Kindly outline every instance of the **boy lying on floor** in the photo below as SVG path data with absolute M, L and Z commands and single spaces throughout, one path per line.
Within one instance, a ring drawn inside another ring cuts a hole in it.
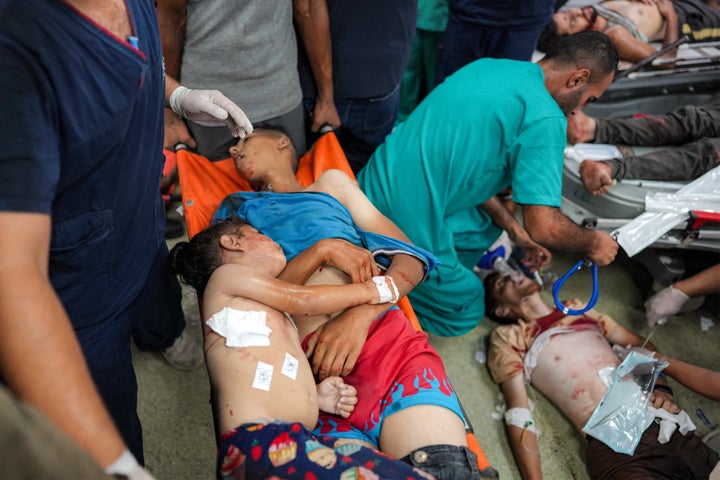
M 493 380 L 500 385 L 507 407 L 505 416 L 510 443 L 523 478 L 542 478 L 537 432 L 531 414 L 526 382 L 530 383 L 550 399 L 578 429 L 586 433 L 586 463 L 591 479 L 653 478 L 658 479 L 707 479 L 711 472 L 719 473 L 718 454 L 707 447 L 691 430 L 695 428 L 687 416 L 672 401 L 672 391 L 660 378 L 650 398 L 653 407 L 648 409 L 656 418 L 644 432 L 632 455 L 618 452 L 592 435 L 608 439 L 591 428 L 594 411 L 600 407 L 608 388 L 599 374 L 605 368 L 616 368 L 621 363 L 610 345 L 642 345 L 643 338 L 626 329 L 607 316 L 591 310 L 582 316 L 568 316 L 545 303 L 540 294 L 540 285 L 525 277 L 517 284 L 506 276 L 491 274 L 485 280 L 488 315 L 508 325 L 498 327 L 491 333 L 488 364 Z M 668 436 L 664 429 L 673 425 L 679 428 Z M 579 302 L 571 301 L 566 306 L 572 309 L 579 307 Z

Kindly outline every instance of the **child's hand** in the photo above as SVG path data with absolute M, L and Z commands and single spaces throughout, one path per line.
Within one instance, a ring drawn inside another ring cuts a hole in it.
M 375 276 L 365 284 L 371 285 L 376 293 L 372 300 L 368 302 L 369 304 L 396 303 L 399 298 L 399 292 L 392 277 L 386 275 L 382 276 Z
M 348 418 L 358 402 L 357 391 L 353 386 L 344 383 L 341 377 L 333 376 L 327 378 L 317 385 L 319 409 L 325 412 L 338 415 L 344 418 Z

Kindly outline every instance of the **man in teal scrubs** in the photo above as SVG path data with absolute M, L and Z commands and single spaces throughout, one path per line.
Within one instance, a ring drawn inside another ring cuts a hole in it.
M 394 221 L 416 245 L 430 251 L 441 260 L 439 267 L 409 295 L 424 329 L 435 334 L 449 336 L 464 334 L 477 325 L 484 316 L 483 285 L 471 269 L 502 231 L 482 206 L 509 185 L 513 188 L 513 200 L 523 208 L 524 226 L 533 241 L 552 249 L 580 252 L 600 265 L 611 263 L 617 251 L 617 244 L 604 232 L 581 229 L 559 211 L 561 200 L 561 176 L 567 124 L 565 115 L 600 96 L 612 81 L 617 64 L 617 52 L 607 37 L 596 32 L 585 32 L 564 39 L 537 64 L 503 59 L 480 59 L 461 69 L 436 88 L 378 149 L 358 176 L 361 187 L 378 209 Z

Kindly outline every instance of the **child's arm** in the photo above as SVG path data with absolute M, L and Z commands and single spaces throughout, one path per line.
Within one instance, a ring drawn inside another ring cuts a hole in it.
M 324 285 L 302 286 L 288 283 L 273 277 L 261 274 L 249 267 L 235 264 L 225 264 L 218 268 L 211 277 L 205 292 L 222 292 L 227 295 L 247 298 L 264 304 L 270 307 L 293 315 L 312 316 L 327 314 L 353 306 L 363 304 L 377 304 L 397 301 L 398 295 L 393 279 L 388 276 L 374 277 L 363 283 L 343 285 Z
M 537 433 L 531 414 L 529 400 L 523 374 L 518 374 L 500 384 L 507 406 L 505 416 L 507 432 L 512 450 L 523 479 L 541 479 L 542 475 Z
M 341 377 L 332 376 L 327 378 L 318 384 L 317 388 L 319 407 L 321 411 L 342 416 L 344 418 L 348 418 L 358 402 L 357 391 L 353 386 L 344 383 Z
M 353 245 L 345 240 L 337 239 L 322 239 L 292 259 L 277 278 L 281 280 L 298 285 L 304 285 L 313 273 L 322 265 L 329 265 L 335 267 L 344 272 L 350 277 L 353 283 L 362 283 L 374 276 L 379 275 L 380 271 L 376 264 L 372 255 L 368 250 Z

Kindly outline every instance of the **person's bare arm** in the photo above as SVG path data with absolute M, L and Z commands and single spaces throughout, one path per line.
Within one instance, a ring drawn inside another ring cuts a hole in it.
M 277 278 L 281 280 L 298 285 L 304 285 L 313 273 L 322 265 L 330 265 L 342 271 L 348 275 L 353 283 L 360 283 L 366 281 L 373 276 L 379 275 L 380 271 L 376 264 L 372 255 L 368 250 L 355 246 L 345 240 L 337 239 L 322 239 L 292 259 Z
M 634 37 L 629 31 L 622 26 L 618 25 L 608 29 L 603 32 L 610 37 L 617 49 L 618 53 L 620 59 L 636 63 L 655 53 L 656 49 L 651 45 L 641 40 Z
M 173 90 L 180 85 L 176 81 L 180 76 L 186 21 L 187 0 L 157 0 L 156 6 L 166 73 L 166 101 Z M 176 144 L 183 143 L 194 149 L 197 145 L 195 140 L 191 135 L 184 120 L 167 106 L 164 112 L 164 148 L 173 149 Z
M 690 364 L 674 358 L 663 355 L 664 359 L 669 362 L 669 366 L 665 368 L 664 372 L 681 384 L 699 394 L 716 401 L 720 401 L 720 371 L 713 371 L 694 365 Z
M 401 229 L 377 209 L 358 186 L 357 183 L 340 170 L 333 169 L 324 172 L 312 186 L 312 190 L 324 192 L 333 196 L 348 209 L 355 224 L 362 229 L 394 238 L 408 243 L 412 243 Z
M 720 293 L 720 263 L 702 271 L 697 274 L 679 281 L 673 284 L 673 288 L 681 291 L 690 298 L 713 293 Z
M 120 456 L 125 447 L 95 387 L 69 319 L 51 285 L 48 276 L 48 261 L 51 225 L 49 216 L 40 214 L 1 212 L 0 217 L 0 341 L 0 369 L 8 385 L 18 396 L 43 412 L 65 433 L 92 456 L 104 469 Z
M 369 327 L 376 318 L 387 310 L 389 306 L 381 304 L 377 305 L 361 305 L 350 308 L 316 330 L 308 341 L 306 353 L 310 359 L 313 371 L 321 380 L 329 376 L 338 375 L 347 375 L 352 370 L 366 340 Z M 406 295 L 424 276 L 424 266 L 417 258 L 407 255 L 395 255 L 386 273 L 393 278 L 398 289 L 400 298 Z
M 517 464 L 523 479 L 541 479 L 542 475 L 538 441 L 537 435 L 529 430 L 512 425 L 506 425 L 506 428 L 512 450 Z M 516 408 L 530 409 L 530 405 L 527 393 L 526 385 L 522 374 L 518 374 L 500 384 L 506 403 L 507 409 Z
M 609 234 L 601 231 L 582 228 L 574 223 L 557 208 L 553 207 L 534 205 L 524 205 L 523 210 L 524 226 L 533 240 L 546 247 L 562 251 L 583 253 L 600 266 L 605 266 L 612 262 L 617 254 L 618 244 Z
M 294 0 L 294 19 L 305 49 L 313 74 L 317 90 L 317 95 L 311 116 L 312 120 L 311 131 L 317 132 L 323 124 L 328 124 L 334 128 L 340 127 L 340 121 L 334 101 L 334 94 L 332 64 L 332 53 L 329 21 L 326 0 Z
M 349 307 L 366 303 L 378 304 L 382 301 L 377 287 L 372 279 L 365 282 L 342 285 L 316 285 L 308 286 L 291 284 L 268 275 L 260 274 L 250 267 L 236 264 L 225 264 L 216 269 L 209 281 L 206 291 L 217 291 L 227 295 L 248 298 L 264 304 L 275 309 L 297 316 L 315 316 L 332 313 Z
M 314 373 L 321 379 L 333 375 L 346 375 L 352 370 L 367 337 L 367 333 L 372 321 L 388 309 L 380 305 L 362 305 L 347 310 L 317 330 L 309 340 L 307 353 L 311 360 Z M 332 195 L 348 209 L 355 224 L 365 230 L 381 234 L 410 243 L 404 233 L 388 218 L 379 211 L 351 179 L 344 173 L 338 170 L 331 170 L 324 173 L 315 183 L 313 189 Z M 392 259 L 386 274 L 392 276 L 399 291 L 401 298 L 411 291 L 424 277 L 424 263 L 411 255 L 397 254 Z
M 551 254 L 547 249 L 532 240 L 526 230 L 518 223 L 514 217 L 497 196 L 494 196 L 481 205 L 481 208 L 489 214 L 495 224 L 507 232 L 510 239 L 513 243 L 524 250 L 523 264 L 534 270 L 550 263 L 551 259 Z
M 187 4 L 187 0 L 157 0 L 156 5 L 159 28 L 161 39 L 166 74 L 176 78 L 180 78 L 182 55 L 186 24 Z

